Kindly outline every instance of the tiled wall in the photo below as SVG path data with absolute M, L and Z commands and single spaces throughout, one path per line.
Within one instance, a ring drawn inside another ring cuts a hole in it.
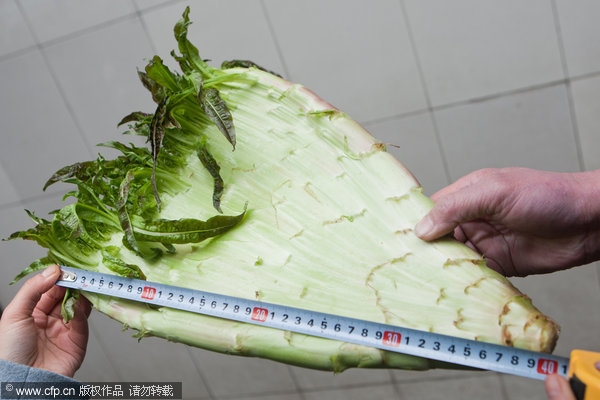
M 389 147 L 418 177 L 429 195 L 470 171 L 485 167 L 519 166 L 568 172 L 600 168 L 600 4 L 594 0 L 452 0 L 311 0 L 297 1 L 265 0 L 191 1 L 193 22 L 190 35 L 203 56 L 219 63 L 225 59 L 250 59 L 307 86 L 366 126 L 377 138 L 399 147 Z M 58 184 L 44 193 L 40 189 L 50 174 L 63 165 L 94 157 L 99 150 L 94 144 L 117 138 L 116 122 L 130 110 L 151 109 L 151 103 L 135 74 L 155 52 L 166 58 L 173 47 L 172 28 L 187 3 L 178 1 L 0 0 L 0 218 L 3 237 L 30 224 L 22 208 L 34 209 L 40 214 L 56 208 L 65 189 Z M 91 319 L 91 336 L 87 358 L 77 377 L 89 381 L 109 380 L 184 381 L 185 399 L 466 399 L 545 399 L 541 383 L 490 373 L 457 372 L 349 371 L 336 376 L 261 360 L 229 357 L 150 338 L 137 343 L 115 322 L 95 313 Z M 600 290 L 596 264 L 556 274 L 513 280 L 543 310 L 564 326 L 557 353 L 565 355 L 574 347 L 598 350 Z M 17 272 L 44 252 L 29 243 L 9 242 L 1 247 L 0 304 L 6 305 L 19 286 L 5 286 Z

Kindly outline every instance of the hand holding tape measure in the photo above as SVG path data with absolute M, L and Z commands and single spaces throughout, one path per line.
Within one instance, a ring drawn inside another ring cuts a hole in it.
M 455 337 L 318 312 L 184 288 L 91 271 L 62 267 L 62 274 L 56 285 L 177 309 L 227 319 L 378 348 L 481 369 L 489 370 L 541 380 L 552 374 L 558 374 L 568 378 L 577 399 L 582 400 L 600 399 L 600 371 L 594 365 L 600 361 L 600 353 L 578 350 L 574 350 L 569 358 Z

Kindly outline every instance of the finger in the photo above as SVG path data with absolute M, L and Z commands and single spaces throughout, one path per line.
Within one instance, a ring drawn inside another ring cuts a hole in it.
M 545 387 L 547 395 L 550 400 L 576 400 L 574 395 L 567 380 L 563 377 L 556 374 L 548 376 L 545 381 Z
M 86 308 L 86 304 L 87 300 L 81 295 L 74 306 L 74 314 L 73 318 L 67 325 L 69 329 L 69 338 L 82 349 L 86 348 L 89 333 L 88 320 L 88 316 Z
M 43 294 L 36 308 L 43 313 L 47 315 L 53 310 L 56 305 L 62 302 L 66 289 L 66 288 L 58 286 L 53 286 L 50 290 Z
M 435 202 L 444 197 L 461 190 L 467 187 L 476 183 L 491 173 L 492 169 L 482 169 L 470 173 L 460 178 L 451 184 L 445 187 L 433 194 L 430 198 Z
M 454 238 L 459 241 L 465 243 L 468 239 L 462 227 L 459 224 L 454 230 Z
M 80 297 L 78 301 L 81 303 L 82 310 L 83 310 L 86 317 L 87 319 L 91 313 L 92 309 L 92 305 L 90 301 L 84 296 L 80 294 Z
M 22 286 L 4 312 L 9 317 L 20 319 L 30 317 L 34 309 L 40 300 L 41 296 L 46 292 L 53 287 L 60 274 L 60 269 L 56 264 L 48 267 L 41 273 L 31 278 Z
M 439 199 L 439 200 L 430 211 L 415 227 L 415 232 L 422 240 L 432 240 L 445 235 L 451 232 L 461 223 L 472 221 L 479 218 L 492 215 L 494 209 L 495 199 L 491 198 L 488 192 L 477 186 L 468 186 L 462 190 L 450 194 Z

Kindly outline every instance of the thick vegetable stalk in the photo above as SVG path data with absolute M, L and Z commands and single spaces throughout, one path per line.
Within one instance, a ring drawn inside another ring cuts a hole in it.
M 53 262 L 198 289 L 540 351 L 551 351 L 557 339 L 558 326 L 532 306 L 531 301 L 501 276 L 487 267 L 482 256 L 450 238 L 428 243 L 417 238 L 412 228 L 433 206 L 411 174 L 382 145 L 355 122 L 305 88 L 286 81 L 248 62 L 232 62 L 217 70 L 205 64 L 187 38 L 188 9 L 175 29 L 180 55 L 175 55 L 184 74 L 172 74 L 156 56 L 139 76 L 158 104 L 154 114 L 132 113 L 122 121 L 132 123 L 130 132 L 149 136 L 150 150 L 113 142 L 106 145 L 122 150 L 123 156 L 114 160 L 97 160 L 66 167 L 52 177 L 48 185 L 61 180 L 77 185 L 76 204 L 64 207 L 51 222 L 32 216 L 38 226 L 11 236 L 32 239 L 49 249 L 49 256 L 32 264 L 22 275 Z M 83 292 L 97 309 L 139 332 L 139 336 L 152 335 L 224 353 L 263 357 L 311 368 L 339 371 L 352 367 L 384 367 L 426 369 L 440 364 L 421 358 L 163 308 L 155 309 L 141 304 Z

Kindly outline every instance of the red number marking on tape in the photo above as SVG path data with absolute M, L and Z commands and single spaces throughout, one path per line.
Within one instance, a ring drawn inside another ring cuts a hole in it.
M 156 289 L 151 287 L 145 286 L 142 293 L 141 297 L 147 299 L 153 299 L 156 293 Z
M 539 359 L 537 370 L 538 373 L 543 374 L 550 375 L 555 373 L 558 369 L 558 362 L 556 361 L 545 359 Z
M 253 310 L 251 318 L 253 320 L 259 321 L 263 322 L 266 321 L 268 314 L 268 310 L 264 308 L 254 307 Z
M 383 335 L 383 344 L 389 346 L 396 347 L 400 346 L 401 334 L 396 332 L 390 331 L 385 331 Z

